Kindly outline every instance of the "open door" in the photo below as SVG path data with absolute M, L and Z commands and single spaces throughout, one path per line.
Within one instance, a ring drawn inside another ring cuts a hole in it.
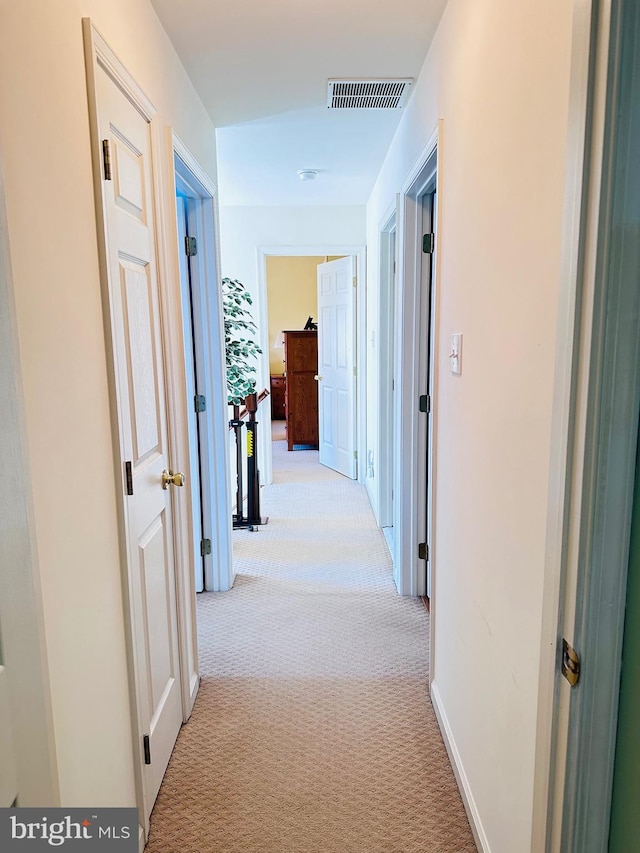
M 317 271 L 318 293 L 318 355 L 319 459 L 320 463 L 352 479 L 357 478 L 356 439 L 356 365 L 355 361 L 356 315 L 355 307 L 356 287 L 355 258 L 346 257 L 318 265 Z

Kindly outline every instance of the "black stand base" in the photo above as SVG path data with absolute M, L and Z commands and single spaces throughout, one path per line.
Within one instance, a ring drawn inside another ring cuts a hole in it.
M 247 529 L 253 532 L 257 527 L 268 524 L 268 518 L 260 516 L 260 481 L 257 463 L 257 428 L 256 413 L 258 406 L 258 396 L 254 393 L 245 397 L 245 407 L 250 419 L 246 425 L 247 435 L 246 443 L 247 447 L 247 518 L 240 514 L 243 508 L 243 456 L 241 448 L 241 435 L 242 421 L 239 407 L 234 405 L 234 418 L 229 424 L 235 430 L 236 443 L 237 486 L 236 499 L 237 513 L 231 517 L 233 529 Z
M 258 526 L 265 525 L 268 523 L 268 517 L 262 517 L 258 519 L 254 519 L 250 520 L 246 518 L 238 518 L 234 516 L 233 521 L 233 529 L 247 529 L 250 531 L 255 531 Z

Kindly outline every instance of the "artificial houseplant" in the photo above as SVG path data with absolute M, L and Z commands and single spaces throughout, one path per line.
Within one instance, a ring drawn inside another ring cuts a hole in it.
M 256 360 L 258 355 L 262 354 L 262 350 L 254 340 L 258 330 L 249 308 L 252 304 L 251 296 L 240 281 L 224 278 L 222 282 L 222 294 L 225 336 L 226 369 L 228 405 L 241 406 L 248 395 L 255 393 L 256 387 Z

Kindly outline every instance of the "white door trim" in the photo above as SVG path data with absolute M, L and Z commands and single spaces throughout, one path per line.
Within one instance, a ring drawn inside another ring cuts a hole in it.
M 362 245 L 321 244 L 314 246 L 260 246 L 257 250 L 257 272 L 259 311 L 259 343 L 263 353 L 258 368 L 257 382 L 259 390 L 264 387 L 269 388 L 269 345 L 267 291 L 267 256 L 316 256 L 351 255 L 356 257 L 356 273 L 358 282 L 356 301 L 356 360 L 357 368 L 356 397 L 357 449 L 358 457 L 357 480 L 361 483 L 365 483 L 366 471 L 365 457 L 366 451 L 366 342 L 365 338 L 366 320 L 366 247 Z M 260 414 L 260 423 L 265 424 L 258 438 L 261 484 L 266 485 L 272 483 L 271 416 L 269 407 L 263 404 Z
M 424 492 L 427 447 L 417 405 L 419 394 L 426 393 L 428 377 L 423 375 L 418 365 L 422 331 L 421 276 L 422 205 L 419 201 L 432 177 L 436 178 L 438 197 L 442 196 L 442 121 L 430 138 L 403 184 L 398 224 L 398 283 L 396 305 L 396 363 L 399 369 L 396 385 L 395 433 L 396 437 L 394 525 L 395 529 L 394 578 L 400 594 L 414 596 L 426 594 L 426 574 L 423 561 L 418 560 L 418 547 L 421 525 L 418 513 L 420 489 Z M 432 598 L 432 632 L 431 655 L 433 664 L 435 629 L 435 572 L 436 558 L 434 493 L 436 477 L 437 389 L 439 338 L 439 297 L 441 228 L 436 230 L 432 307 L 432 345 L 433 361 L 430 366 L 434 379 L 432 389 L 434 400 L 431 425 L 433 440 L 432 466 L 430 470 L 428 503 L 431 515 L 430 561 L 433 581 Z M 436 169 L 431 169 L 430 162 L 437 153 Z M 431 680 L 435 676 L 431 667 Z
M 571 687 L 560 676 L 558 665 L 558 637 L 573 641 L 582 503 L 591 342 L 603 151 L 610 14 L 610 0 L 598 3 L 598 32 L 592 34 L 594 0 L 574 0 L 569 107 L 569 134 L 567 139 L 563 228 L 563 252 L 559 295 L 544 574 L 532 832 L 532 849 L 560 851 Z
M 585 225 L 580 246 L 583 273 L 577 281 L 582 325 L 576 356 L 580 380 L 586 371 L 586 393 L 582 381 L 571 401 L 579 417 L 586 395 L 586 427 L 576 416 L 577 428 L 569 433 L 574 445 L 574 458 L 583 465 L 580 493 L 570 496 L 568 530 L 577 539 L 578 561 L 566 560 L 562 566 L 561 630 L 583 658 L 581 682 L 571 693 L 567 737 L 557 746 L 556 766 L 566 765 L 564 785 L 556 772 L 558 792 L 553 802 L 553 829 L 562 818 L 562 836 L 553 835 L 553 850 L 571 851 L 603 850 L 607 847 L 616 746 L 620 684 L 638 429 L 638 318 L 639 314 L 636 260 L 628 249 L 637 217 L 634 205 L 640 191 L 637 175 L 629 166 L 629 153 L 637 149 L 637 106 L 638 5 L 630 2 L 593 4 L 597 38 L 592 38 L 590 108 L 587 112 L 586 145 L 593 152 L 584 176 L 582 209 Z M 564 724 L 559 708 L 555 708 L 557 729 Z
M 230 502 L 228 480 L 227 414 L 225 397 L 224 344 L 219 268 L 217 198 L 217 187 L 174 131 L 168 129 L 167 181 L 173 214 L 176 190 L 176 172 L 189 187 L 191 195 L 189 207 L 190 226 L 198 240 L 198 254 L 192 268 L 192 286 L 197 293 L 199 307 L 194 332 L 197 342 L 199 392 L 207 398 L 207 410 L 201 414 L 201 434 L 200 459 L 191 459 L 187 410 L 194 402 L 187 397 L 182 310 L 183 306 L 179 287 L 163 288 L 163 310 L 170 321 L 166 325 L 167 372 L 171 381 L 168 398 L 169 435 L 174 439 L 173 451 L 179 470 L 192 471 L 200 465 L 203 512 L 203 537 L 212 540 L 212 554 L 205 558 L 205 590 L 222 591 L 231 588 L 234 578 L 231 547 Z M 178 544 L 185 550 L 177 568 L 179 592 L 178 606 L 184 721 L 190 716 L 199 685 L 195 597 L 194 560 L 201 557 L 195 554 L 191 501 L 180 502 L 182 515 L 179 519 L 179 529 L 187 538 Z M 177 224 L 174 215 L 169 215 L 160 223 L 166 236 L 161 268 L 166 273 L 166 281 L 179 282 L 180 272 Z
M 205 591 L 226 591 L 232 587 L 235 577 L 232 555 L 231 516 L 231 500 L 229 478 L 228 408 L 226 398 L 226 378 L 223 316 L 220 267 L 217 188 L 174 132 L 172 136 L 173 155 L 183 164 L 180 170 L 182 178 L 186 177 L 191 188 L 198 196 L 190 215 L 190 226 L 195 226 L 198 243 L 198 263 L 192 266 L 192 286 L 196 288 L 201 309 L 197 318 L 198 327 L 195 331 L 200 344 L 199 382 L 207 401 L 207 409 L 204 413 L 206 445 L 204 456 L 201 460 L 205 480 L 203 484 L 204 536 L 212 540 L 213 551 L 210 559 L 205 560 Z M 181 434 L 188 433 L 188 425 L 183 413 L 179 412 Z M 172 275 L 179 275 L 178 259 L 174 253 Z M 172 199 L 175 198 L 175 168 L 172 183 Z M 179 366 L 184 384 L 184 364 L 181 358 Z M 177 345 L 183 346 L 181 335 L 174 351 L 178 355 Z
M 192 286 L 196 289 L 201 310 L 196 319 L 199 356 L 199 388 L 207 399 L 207 411 L 200 414 L 203 438 L 200 460 L 191 459 L 187 410 L 194 402 L 187 398 L 182 312 L 183 306 L 178 287 L 163 289 L 163 311 L 172 320 L 165 329 L 170 341 L 167 347 L 167 367 L 172 383 L 168 396 L 168 414 L 170 435 L 176 440 L 173 449 L 179 470 L 192 471 L 199 461 L 203 504 L 203 537 L 212 540 L 212 553 L 205 561 L 205 591 L 224 591 L 230 589 L 234 580 L 231 540 L 231 518 L 228 473 L 227 409 L 225 392 L 224 339 L 219 269 L 217 187 L 174 131 L 168 129 L 167 180 L 168 192 L 174 205 L 176 190 L 176 172 L 189 187 L 193 203 L 190 207 L 190 224 L 198 241 L 198 262 L 192 266 Z M 190 717 L 199 685 L 195 596 L 194 560 L 201 558 L 195 552 L 191 501 L 181 503 L 180 529 L 187 537 L 180 544 L 184 551 L 177 570 L 179 589 L 178 610 L 184 721 Z M 179 281 L 180 272 L 177 224 L 172 214 L 163 224 L 166 237 L 161 268 L 167 271 L 166 281 Z
M 0 430 L 2 449 L 4 487 L 0 493 L 0 636 L 2 643 L 2 657 L 7 669 L 13 750 L 17 774 L 19 806 L 56 806 L 60 804 L 43 611 L 33 515 L 31 478 L 27 453 L 27 438 L 9 248 L 2 165 L 0 156 Z
M 396 269 L 398 249 L 397 230 L 399 196 L 382 218 L 378 230 L 379 235 L 380 277 L 377 313 L 380 322 L 377 346 L 377 356 L 379 376 L 378 419 L 378 486 L 375 501 L 377 508 L 379 527 L 390 529 L 392 541 L 394 536 L 393 503 L 390 493 L 394 487 L 394 444 L 393 440 L 394 398 L 393 384 L 396 380 L 396 345 L 395 337 L 396 325 L 395 310 L 397 283 Z M 395 252 L 390 250 L 395 244 Z

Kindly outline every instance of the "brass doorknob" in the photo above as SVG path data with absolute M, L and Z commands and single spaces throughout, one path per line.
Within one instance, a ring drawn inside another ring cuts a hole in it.
M 181 472 L 174 473 L 174 472 L 165 469 L 162 473 L 162 487 L 165 491 L 169 485 L 181 487 L 184 486 L 185 480 L 185 475 Z
M 314 377 L 315 380 L 318 381 L 322 381 L 323 378 L 322 375 L 318 374 L 317 373 Z

